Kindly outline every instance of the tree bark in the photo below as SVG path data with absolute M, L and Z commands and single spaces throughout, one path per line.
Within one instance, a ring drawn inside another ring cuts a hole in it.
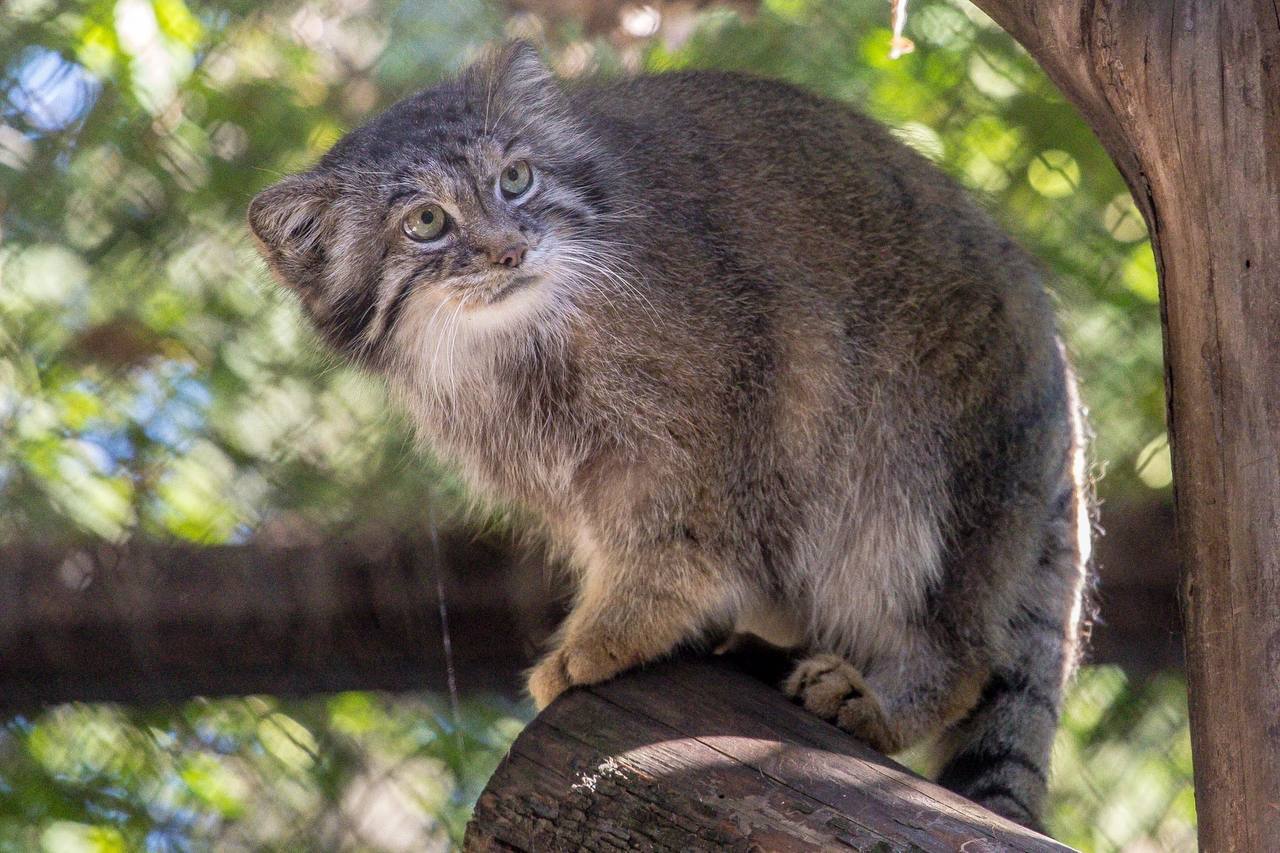
M 797 852 L 825 850 L 987 852 L 1011 850 L 1051 853 L 1070 849 L 1006 820 L 914 774 L 795 705 L 774 687 L 717 661 L 672 662 L 631 672 L 605 684 L 571 690 L 555 702 L 523 731 L 481 795 L 466 835 L 466 851 L 648 850 Z
M 1172 441 L 1179 537 L 1184 556 L 1183 598 L 1201 847 L 1210 851 L 1280 850 L 1280 7 L 1275 0 L 974 0 L 1020 42 L 1084 114 L 1124 175 L 1150 227 L 1161 283 L 1170 437 Z

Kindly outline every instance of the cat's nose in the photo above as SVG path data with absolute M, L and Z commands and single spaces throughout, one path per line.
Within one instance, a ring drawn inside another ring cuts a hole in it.
M 523 263 L 529 247 L 527 242 L 520 240 L 509 244 L 505 248 L 497 249 L 491 249 L 489 255 L 494 264 L 510 268 L 517 268 Z

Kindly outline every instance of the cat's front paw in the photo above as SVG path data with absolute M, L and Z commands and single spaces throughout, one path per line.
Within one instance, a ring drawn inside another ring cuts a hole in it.
M 904 746 L 902 737 L 890 723 L 879 700 L 858 669 L 847 661 L 837 656 L 823 654 L 800 661 L 783 685 L 784 693 L 802 704 L 809 711 L 836 725 L 883 753 L 890 754 L 900 751 Z
M 559 648 L 546 655 L 529 673 L 527 684 L 528 691 L 538 711 L 543 710 L 558 696 L 571 686 L 567 669 Z
M 645 656 L 633 650 L 628 650 L 603 640 L 592 642 L 567 642 L 544 657 L 529 674 L 528 689 L 538 710 L 542 710 L 570 686 L 600 683 L 642 662 Z

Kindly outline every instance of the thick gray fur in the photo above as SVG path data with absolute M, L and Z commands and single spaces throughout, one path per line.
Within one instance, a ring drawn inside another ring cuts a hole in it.
M 398 104 L 340 142 L 311 172 L 287 179 L 254 199 L 249 221 L 267 259 L 332 346 L 384 377 L 435 451 L 456 464 L 478 496 L 530 510 L 576 575 L 578 598 L 551 651 L 531 674 L 530 690 L 541 705 L 574 684 L 595 682 L 689 644 L 749 631 L 807 654 L 783 687 L 806 706 L 887 752 L 935 738 L 949 751 L 940 781 L 1013 819 L 1033 826 L 1039 815 L 1062 690 L 1076 663 L 1089 532 L 1079 405 L 1036 264 L 938 169 L 849 108 L 774 81 L 697 71 L 561 86 L 529 46 L 516 42 L 451 80 Z M 436 245 L 407 239 L 400 223 L 433 202 L 449 213 L 451 231 Z M 498 174 L 520 160 L 533 168 L 533 188 L 516 200 L 498 191 Z M 522 265 L 512 268 L 512 245 L 528 249 Z

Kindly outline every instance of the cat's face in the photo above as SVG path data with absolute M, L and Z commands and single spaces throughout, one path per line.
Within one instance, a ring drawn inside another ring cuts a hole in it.
M 250 205 L 249 223 L 275 276 L 298 293 L 310 318 L 332 347 L 362 362 L 380 367 L 420 365 L 440 355 L 442 338 L 455 348 L 458 337 L 493 336 L 556 322 L 573 309 L 575 294 L 600 285 L 613 273 L 613 248 L 602 238 L 613 216 L 610 187 L 594 145 L 572 120 L 567 100 L 530 45 L 516 42 L 452 81 L 409 98 L 341 140 L 312 171 L 288 178 L 260 194 Z

